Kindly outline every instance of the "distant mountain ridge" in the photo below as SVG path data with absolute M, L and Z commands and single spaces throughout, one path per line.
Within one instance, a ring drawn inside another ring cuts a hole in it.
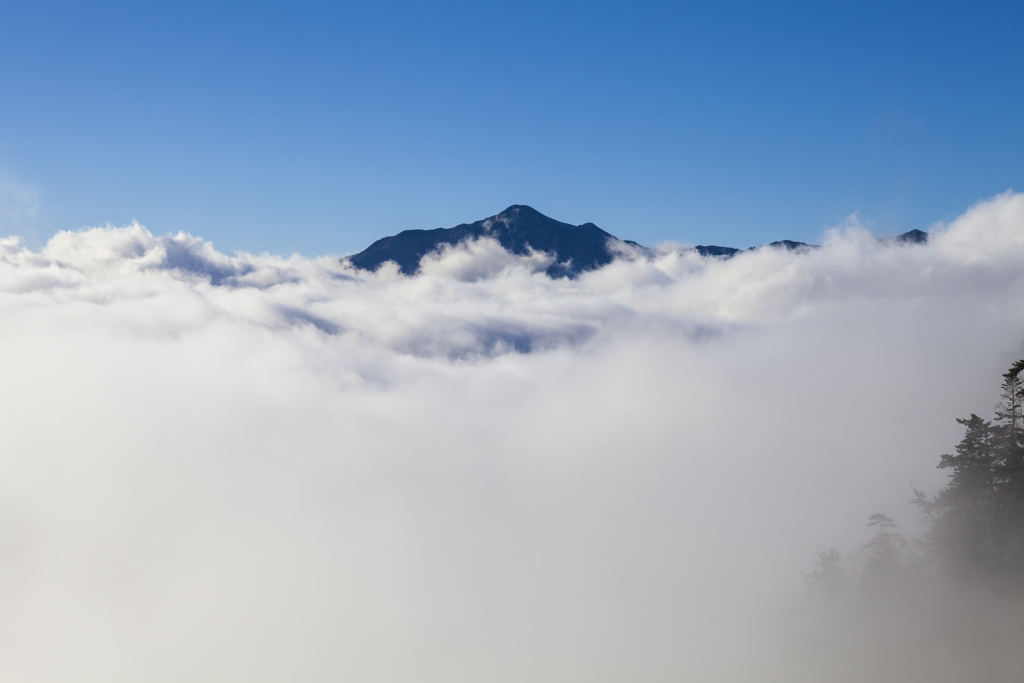
M 615 241 L 643 249 L 637 242 L 620 239 L 591 223 L 573 225 L 554 220 L 525 205 L 513 205 L 500 213 L 482 220 L 449 228 L 407 230 L 378 240 L 363 251 L 342 259 L 361 269 L 374 270 L 385 262 L 394 261 L 405 276 L 415 274 L 423 257 L 445 245 L 456 245 L 468 240 L 489 237 L 496 239 L 503 248 L 513 254 L 526 255 L 532 250 L 553 255 L 554 261 L 545 271 L 552 277 L 574 277 L 585 271 L 592 270 L 608 264 L 615 258 Z M 745 250 L 715 245 L 698 245 L 693 249 L 704 256 L 729 258 Z M 917 229 L 885 240 L 903 244 L 919 244 L 927 242 L 929 234 Z M 817 245 L 780 239 L 767 245 L 791 250 L 816 249 Z

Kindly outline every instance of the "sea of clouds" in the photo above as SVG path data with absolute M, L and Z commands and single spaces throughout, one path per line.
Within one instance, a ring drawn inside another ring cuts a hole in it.
M 138 224 L 59 233 L 36 253 L 7 237 L 0 246 L 0 679 L 23 681 L 528 681 L 797 680 L 793 663 L 774 639 L 779 601 L 796 592 L 817 551 L 835 545 L 856 561 L 869 513 L 887 512 L 909 536 L 921 525 L 909 504 L 911 482 L 934 494 L 945 479 L 934 465 L 960 438 L 956 417 L 991 414 L 1001 374 L 1024 350 L 1024 194 L 1006 193 L 975 205 L 949 224 L 933 226 L 928 245 L 882 243 L 855 222 L 827 232 L 820 250 L 762 248 L 722 261 L 671 243 L 646 252 L 625 247 L 614 263 L 573 280 L 548 278 L 545 255 L 513 256 L 486 239 L 427 257 L 418 276 L 406 277 L 388 265 L 370 274 L 337 259 L 220 253 L 209 243 L 186 234 L 155 236 Z

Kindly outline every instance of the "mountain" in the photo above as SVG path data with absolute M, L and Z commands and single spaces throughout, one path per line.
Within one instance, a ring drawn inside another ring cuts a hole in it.
M 395 261 L 403 274 L 410 275 L 416 272 L 423 256 L 446 244 L 453 245 L 474 238 L 493 237 L 509 252 L 519 255 L 528 254 L 530 249 L 554 255 L 555 261 L 546 271 L 551 276 L 574 276 L 585 270 L 598 268 L 611 262 L 615 256 L 608 243 L 619 240 L 590 222 L 576 226 L 554 220 L 526 205 L 513 205 L 497 215 L 474 223 L 430 230 L 406 230 L 396 235 L 380 239 L 361 252 L 346 258 L 357 268 L 373 270 L 387 261 Z
M 736 248 L 711 245 L 699 245 L 693 248 L 703 256 L 721 256 L 729 259 L 741 250 Z
M 878 242 L 893 243 L 902 245 L 927 244 L 929 237 L 929 233 L 915 229 L 894 237 L 879 239 Z M 763 247 L 751 247 L 745 250 L 736 248 L 711 245 L 699 245 L 693 248 L 703 256 L 712 256 L 730 258 L 742 251 L 749 251 Z M 818 249 L 819 245 L 787 240 L 778 240 L 763 246 L 783 248 L 790 250 L 811 249 Z
M 917 229 L 915 229 L 899 235 L 890 239 L 893 241 L 900 244 L 924 244 L 928 242 L 929 234 Z
M 730 258 L 743 251 L 749 251 L 762 247 L 751 247 L 747 250 L 714 245 L 699 245 L 693 248 L 693 249 L 703 256 L 710 256 Z M 788 240 L 776 241 L 764 246 L 783 248 L 790 250 L 798 250 L 802 248 L 811 249 L 817 248 L 819 246 L 805 243 Z
M 777 247 L 781 247 L 790 250 L 798 250 L 802 248 L 814 249 L 819 246 L 790 240 L 780 240 L 771 243 L 766 246 Z
M 512 254 L 525 255 L 532 249 L 554 255 L 554 262 L 545 271 L 552 277 L 574 277 L 584 271 L 598 268 L 611 262 L 614 257 L 614 244 L 622 241 L 590 222 L 576 226 L 554 220 L 526 205 L 513 205 L 497 215 L 473 223 L 430 230 L 408 230 L 376 241 L 362 252 L 344 258 L 357 268 L 374 270 L 387 261 L 395 261 L 403 274 L 412 275 L 417 271 L 423 257 L 445 245 L 455 245 L 470 239 L 492 237 Z M 693 248 L 703 256 L 730 258 L 745 250 L 715 245 L 699 245 Z M 928 242 L 928 233 L 916 229 L 882 241 L 900 244 L 922 244 Z M 765 246 L 795 250 L 816 249 L 817 245 L 781 239 Z M 640 244 L 627 240 L 623 242 L 644 250 Z

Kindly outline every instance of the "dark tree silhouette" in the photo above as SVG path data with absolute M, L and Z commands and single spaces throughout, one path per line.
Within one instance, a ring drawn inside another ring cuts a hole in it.
M 870 516 L 867 526 L 875 526 L 878 530 L 876 534 L 865 547 L 868 553 L 862 579 L 867 583 L 876 583 L 891 580 L 899 568 L 899 556 L 907 541 L 893 531 L 897 526 L 893 519 L 884 514 L 877 513 Z
M 848 588 L 847 572 L 843 566 L 841 554 L 835 548 L 831 548 L 827 551 L 817 552 L 816 569 L 809 573 L 802 572 L 805 584 L 813 595 L 829 599 L 833 599 L 843 594 Z
M 939 568 L 949 576 L 966 581 L 981 581 L 1006 588 L 1024 589 L 1024 382 L 1021 375 L 1024 370 L 1024 359 L 1013 364 L 1003 376 L 1000 398 L 993 421 L 987 421 L 976 415 L 956 420 L 965 427 L 964 437 L 956 447 L 955 454 L 942 454 L 938 467 L 951 470 L 948 484 L 932 501 L 925 501 L 919 493 L 916 501 L 930 516 L 930 525 L 923 544 Z
M 994 422 L 986 421 L 976 415 L 957 421 L 965 427 L 964 439 L 957 445 L 955 455 L 942 455 L 938 467 L 952 470 L 948 485 L 925 507 L 932 517 L 925 543 L 942 569 L 956 577 L 969 580 L 981 579 L 1008 587 L 1024 588 L 1024 443 L 1024 384 L 1021 377 L 1024 365 L 1022 360 L 1015 363 L 1003 377 L 1000 403 L 996 406 Z
M 974 414 L 956 421 L 966 429 L 953 454 L 941 455 L 938 468 L 950 471 L 948 484 L 931 500 L 915 488 L 912 502 L 927 514 L 928 529 L 918 545 L 925 551 L 922 559 L 909 558 L 910 544 L 894 531 L 896 524 L 889 516 L 880 513 L 869 516 L 868 527 L 877 527 L 877 533 L 865 547 L 867 557 L 861 578 L 864 586 L 888 581 L 900 573 L 927 566 L 954 580 L 985 583 L 991 586 L 1024 593 L 1024 359 L 1013 364 L 1004 375 L 994 420 L 988 421 Z M 804 576 L 809 588 L 815 589 L 824 579 L 823 553 L 819 553 L 819 569 Z

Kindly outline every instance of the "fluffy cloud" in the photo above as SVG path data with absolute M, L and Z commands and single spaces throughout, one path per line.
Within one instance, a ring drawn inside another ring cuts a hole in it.
M 978 204 L 947 226 L 936 226 L 928 246 L 883 244 L 855 225 L 828 234 L 821 248 L 805 254 L 765 248 L 724 260 L 702 257 L 676 244 L 627 253 L 608 266 L 573 280 L 547 278 L 545 256 L 512 257 L 487 239 L 435 254 L 411 279 L 386 266 L 374 273 L 352 270 L 337 259 L 222 253 L 188 234 L 156 237 L 139 225 L 61 233 L 36 253 L 12 239 L 0 241 L 0 411 L 4 426 L 0 495 L 0 670 L 8 680 L 664 680 L 788 676 L 760 623 L 777 593 L 795 585 L 816 550 L 862 544 L 866 515 L 885 510 L 910 532 L 909 481 L 933 491 L 943 482 L 933 464 L 959 438 L 954 418 L 990 409 L 1000 374 L 1020 354 L 1024 335 L 1024 195 L 1006 194 Z

